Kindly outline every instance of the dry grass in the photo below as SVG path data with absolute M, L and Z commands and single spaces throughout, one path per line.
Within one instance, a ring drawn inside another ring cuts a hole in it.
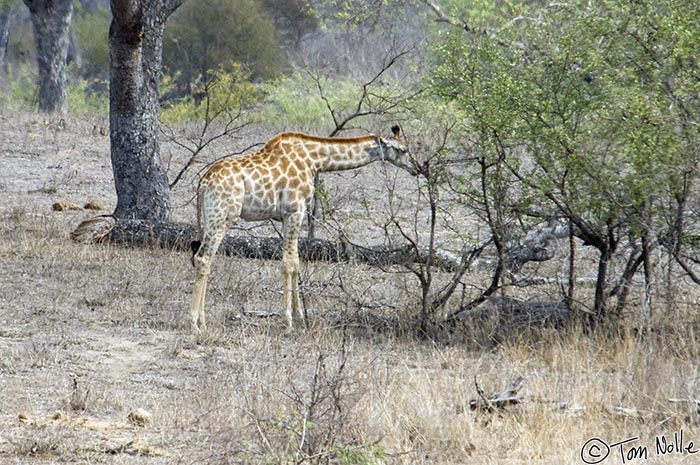
M 514 334 L 511 340 L 485 349 L 461 342 L 432 344 L 395 329 L 414 303 L 408 277 L 350 265 L 304 264 L 303 290 L 311 318 L 311 328 L 286 335 L 278 318 L 262 316 L 277 310 L 282 295 L 278 263 L 224 258 L 215 260 L 208 301 L 209 330 L 197 337 L 190 334 L 186 319 L 192 280 L 188 254 L 164 250 L 132 250 L 109 245 L 89 246 L 72 243 L 67 235 L 86 213 L 49 211 L 52 202 L 63 197 L 80 203 L 93 196 L 108 204 L 114 200 L 85 179 L 107 180 L 102 152 L 88 170 L 75 168 L 69 182 L 49 173 L 49 183 L 39 173 L 34 181 L 3 179 L 0 188 L 8 199 L 0 214 L 0 464 L 87 463 L 146 464 L 305 463 L 364 464 L 458 464 L 581 463 L 581 447 L 593 436 L 611 443 L 638 436 L 635 446 L 648 446 L 648 463 L 694 463 L 697 457 L 686 454 L 656 456 L 655 437 L 684 430 L 684 441 L 700 442 L 700 416 L 694 404 L 668 402 L 669 398 L 700 398 L 698 343 L 692 325 L 663 332 L 650 347 L 630 336 L 587 336 L 574 329 L 564 332 L 540 331 L 536 337 Z M 50 147 L 95 145 L 89 138 L 81 143 L 82 125 L 75 121 L 73 133 L 53 135 L 51 141 L 28 135 L 23 143 L 3 140 L 1 161 L 35 167 L 53 165 Z M 486 392 L 499 391 L 517 376 L 524 376 L 523 403 L 498 413 L 474 413 L 467 406 L 477 395 L 475 380 Z M 129 414 L 138 408 L 151 413 L 151 419 L 140 424 L 129 421 Z M 604 463 L 622 463 L 617 447 Z M 366 318 L 370 314 L 395 316 L 396 320 Z M 31 176 L 14 167 L 13 176 Z M 2 124 L 11 131 L 15 127 L 6 119 Z M 37 192 L 45 184 L 56 188 Z M 341 324 L 354 316 L 354 325 Z
M 310 329 L 286 336 L 278 319 L 239 315 L 238 310 L 272 310 L 279 300 L 276 263 L 221 259 L 213 276 L 210 331 L 197 337 L 190 335 L 185 320 L 190 280 L 186 254 L 159 250 L 139 250 L 72 244 L 65 235 L 73 221 L 62 216 L 9 213 L 2 218 L 0 258 L 2 262 L 0 360 L 2 400 L 0 404 L 0 459 L 5 463 L 48 463 L 106 461 L 117 463 L 520 463 L 534 459 L 539 463 L 578 463 L 581 446 L 592 436 L 611 442 L 638 436 L 655 461 L 654 437 L 683 429 L 688 441 L 700 427 L 700 415 L 688 404 L 669 404 L 668 398 L 699 397 L 700 375 L 696 359 L 683 356 L 678 344 L 697 345 L 697 340 L 658 342 L 653 353 L 630 337 L 606 339 L 572 331 L 566 334 L 545 333 L 536 341 L 512 341 L 487 352 L 470 351 L 461 344 L 438 346 L 397 336 L 367 337 L 358 329 L 344 330 L 322 315 L 341 311 L 329 305 L 341 299 L 331 292 L 315 298 L 318 313 Z M 498 391 L 518 375 L 525 376 L 524 403 L 497 415 L 469 411 L 468 401 L 477 397 L 475 380 L 487 391 Z M 144 426 L 131 425 L 126 418 L 137 407 L 152 413 L 153 422 Z M 336 266 L 314 264 L 306 276 L 340 273 Z M 361 287 L 369 272 L 343 274 L 346 281 L 355 276 Z M 692 462 L 688 454 L 675 456 L 671 463 Z

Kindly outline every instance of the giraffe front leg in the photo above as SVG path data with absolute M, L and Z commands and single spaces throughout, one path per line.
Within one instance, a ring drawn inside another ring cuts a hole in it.
M 299 288 L 299 262 L 297 259 L 295 272 L 293 273 L 292 284 L 292 303 L 294 313 L 294 317 L 297 321 L 303 325 L 305 324 L 305 319 L 304 314 L 302 310 L 300 299 Z
M 284 302 L 284 317 L 287 325 L 290 330 L 293 326 L 292 311 L 296 318 L 303 322 L 304 318 L 301 309 L 298 284 L 299 273 L 298 239 L 304 214 L 304 211 L 298 211 L 284 219 L 284 235 L 283 269 L 285 285 Z
M 283 266 L 283 272 L 285 288 L 284 291 L 284 299 L 283 316 L 285 324 L 290 331 L 293 327 L 292 312 L 292 296 L 294 285 L 293 281 L 294 277 L 294 273 L 291 268 L 291 265 L 285 256 Z

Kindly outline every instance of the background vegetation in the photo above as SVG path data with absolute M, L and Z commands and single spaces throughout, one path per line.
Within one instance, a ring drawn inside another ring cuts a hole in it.
M 404 270 L 416 278 L 420 304 L 412 315 L 424 324 L 450 321 L 495 296 L 513 297 L 536 282 L 558 283 L 559 291 L 538 297 L 562 304 L 587 326 L 615 325 L 641 311 L 634 325 L 652 329 L 655 308 L 676 309 L 675 276 L 700 282 L 694 267 L 696 254 L 699 83 L 696 64 L 700 45 L 697 1 L 626 2 L 508 3 L 493 1 L 394 4 L 390 2 L 272 2 L 246 0 L 235 2 L 187 2 L 170 20 L 165 33 L 162 114 L 167 136 L 192 154 L 189 161 L 174 172 L 174 186 L 192 166 L 212 160 L 203 148 L 219 137 L 238 139 L 290 129 L 333 135 L 348 131 L 374 131 L 395 122 L 403 124 L 422 172 L 410 224 L 393 210 L 382 227 L 385 243 L 426 255 L 425 264 Z M 106 2 L 78 2 L 72 23 L 74 38 L 69 95 L 72 112 L 104 112 L 106 107 L 107 28 L 111 16 Z M 3 56 L 3 104 L 11 108 L 31 107 L 36 98 L 27 14 L 16 1 L 3 0 L 2 7 L 9 38 Z M 470 292 L 461 275 L 483 252 L 495 256 L 489 281 Z M 325 234 L 331 238 L 345 234 L 330 202 L 321 202 Z M 450 278 L 434 279 L 435 258 L 444 253 L 452 254 L 455 270 Z M 557 254 L 559 266 L 547 271 L 532 266 Z M 320 200 L 328 195 L 320 185 Z
M 267 316 L 276 311 L 280 287 L 277 262 L 218 258 L 212 275 L 209 331 L 198 337 L 183 336 L 190 289 L 189 258 L 178 251 L 83 247 L 64 238 L 76 219 L 42 211 L 49 198 L 84 195 L 86 185 L 114 204 L 106 142 L 109 4 L 99 0 L 77 2 L 73 16 L 68 115 L 35 117 L 29 113 L 37 107 L 36 61 L 27 9 L 17 0 L 0 0 L 0 122 L 2 129 L 0 191 L 9 193 L 1 212 L 0 271 L 0 385 L 18 402 L 0 404 L 1 455 L 24 462 L 103 459 L 108 454 L 167 463 L 173 458 L 213 463 L 517 463 L 537 457 L 543 463 L 577 463 L 583 442 L 596 435 L 612 442 L 639 435 L 652 448 L 654 437 L 679 428 L 697 432 L 700 250 L 698 171 L 700 128 L 700 4 L 697 0 L 528 2 L 261 1 L 188 1 L 166 24 L 161 105 L 162 153 L 174 202 L 172 221 L 194 222 L 193 194 L 200 173 L 215 159 L 252 150 L 278 131 L 291 130 L 338 136 L 385 131 L 394 123 L 401 124 L 421 175 L 415 179 L 380 165 L 321 179 L 312 235 L 357 247 L 382 247 L 415 259 L 391 267 L 306 262 L 300 284 L 311 323 L 304 337 L 284 336 Z M 526 378 L 524 401 L 510 416 L 468 411 L 468 401 L 480 397 L 478 382 L 496 391 L 520 374 Z M 154 410 L 156 423 L 142 431 L 145 444 L 131 441 L 124 420 L 134 402 Z M 237 224 L 235 234 L 279 235 L 274 224 Z M 106 369 L 105 349 L 120 370 Z M 104 423 L 74 423 L 81 416 Z M 46 385 L 62 396 L 46 396 Z

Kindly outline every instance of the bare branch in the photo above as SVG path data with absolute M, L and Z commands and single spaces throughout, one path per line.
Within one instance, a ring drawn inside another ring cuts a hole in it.
M 673 254 L 676 261 L 681 267 L 692 281 L 696 284 L 700 284 L 700 276 L 697 275 L 690 266 L 680 254 Z
M 447 302 L 459 285 L 463 276 L 473 263 L 481 254 L 487 245 L 491 243 L 491 239 L 473 248 L 464 250 L 458 267 L 454 273 L 452 278 L 449 283 L 440 290 L 435 298 L 431 302 L 431 306 L 434 310 L 440 308 L 447 303 Z
M 387 52 L 381 69 L 365 82 L 362 86 L 362 92 L 352 112 L 344 118 L 340 118 L 338 110 L 334 108 L 326 94 L 320 74 L 311 71 L 307 69 L 306 73 L 314 82 L 321 98 L 325 104 L 334 124 L 334 129 L 329 133 L 329 137 L 333 137 L 348 129 L 348 125 L 353 121 L 366 116 L 386 114 L 394 110 L 411 98 L 415 97 L 419 92 L 402 93 L 389 97 L 385 97 L 373 92 L 372 88 L 380 83 L 383 76 L 404 57 L 408 55 L 411 51 L 405 50 L 394 53 L 393 47 Z M 316 219 L 318 215 L 319 204 L 314 196 L 313 204 L 307 211 L 308 230 L 307 237 L 310 240 L 314 239 Z M 316 193 L 320 190 L 322 186 L 320 179 L 316 174 L 314 181 Z M 377 99 L 383 105 L 372 105 L 373 98 Z
M 223 103 L 216 108 L 212 101 L 212 93 L 218 82 L 217 77 L 210 75 L 203 84 L 204 101 L 204 120 L 196 141 L 191 142 L 192 146 L 178 140 L 173 129 L 164 124 L 161 125 L 161 132 L 167 136 L 169 140 L 179 147 L 189 151 L 191 155 L 189 159 L 176 175 L 170 184 L 171 190 L 181 180 L 187 170 L 198 161 L 198 156 L 207 146 L 224 137 L 231 137 L 242 130 L 250 124 L 248 121 L 243 121 L 244 111 L 242 106 L 238 105 L 234 114 L 229 103 L 233 95 L 230 90 Z M 223 128 L 218 133 L 208 136 L 213 123 L 223 120 Z

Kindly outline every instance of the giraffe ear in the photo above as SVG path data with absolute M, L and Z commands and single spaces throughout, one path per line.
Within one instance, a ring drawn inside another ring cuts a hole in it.
M 396 138 L 400 137 L 401 133 L 401 130 L 399 126 L 398 125 L 394 125 L 391 129 L 393 134 Z

